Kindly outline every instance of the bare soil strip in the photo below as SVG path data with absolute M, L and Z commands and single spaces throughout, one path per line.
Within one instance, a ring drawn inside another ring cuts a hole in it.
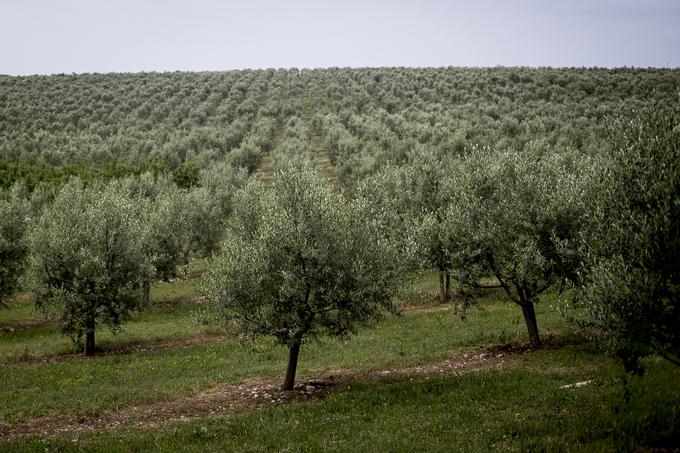
M 313 108 L 310 94 L 306 92 L 303 98 L 303 115 L 305 121 L 312 132 L 310 142 L 314 151 L 316 161 L 319 169 L 328 179 L 334 185 L 337 181 L 337 177 L 335 172 L 335 168 L 331 161 L 330 156 L 322 141 L 321 135 L 321 131 L 317 130 L 312 124 Z
M 58 320 L 46 319 L 40 319 L 36 320 L 31 320 L 21 321 L 10 323 L 0 326 L 0 334 L 5 333 L 11 333 L 19 331 L 42 328 L 48 327 L 61 324 Z
M 506 357 L 524 353 L 530 349 L 525 345 L 512 344 L 479 348 L 473 352 L 456 354 L 440 362 L 409 367 L 366 371 L 340 370 L 319 379 L 299 379 L 294 391 L 281 391 L 279 380 L 248 380 L 238 385 L 224 385 L 193 395 L 170 401 L 162 401 L 95 414 L 62 414 L 39 417 L 13 424 L 0 421 L 0 440 L 10 440 L 24 436 L 35 436 L 48 437 L 63 434 L 75 436 L 79 433 L 98 431 L 112 431 L 134 428 L 162 428 L 177 422 L 186 422 L 198 418 L 242 413 L 266 406 L 321 400 L 330 393 L 352 383 L 358 382 L 375 381 L 392 377 L 448 375 L 459 375 L 492 368 L 502 368 Z
M 271 188 L 273 175 L 272 174 L 273 154 L 283 141 L 284 135 L 284 124 L 285 120 L 283 112 L 279 111 L 276 118 L 276 126 L 274 142 L 272 148 L 261 158 L 259 166 L 255 173 L 256 179 L 262 182 L 266 188 Z M 287 101 L 289 96 L 288 92 L 289 88 L 287 80 L 284 86 L 284 100 Z

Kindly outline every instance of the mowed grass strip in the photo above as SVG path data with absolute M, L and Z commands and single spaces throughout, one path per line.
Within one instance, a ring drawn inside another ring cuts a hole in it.
M 201 307 L 195 299 L 201 279 L 193 278 L 176 282 L 162 282 L 153 286 L 151 297 L 151 306 L 148 310 L 135 315 L 124 323 L 120 332 L 115 336 L 105 327 L 98 328 L 96 335 L 96 346 L 101 352 L 114 351 L 135 346 L 143 347 L 148 344 L 168 340 L 186 339 L 215 333 L 215 328 L 200 324 L 196 319 Z M 0 363 L 17 362 L 24 360 L 33 361 L 45 358 L 52 358 L 74 353 L 74 346 L 71 340 L 61 334 L 61 326 L 55 321 L 46 320 L 43 314 L 37 311 L 31 299 L 22 298 L 0 311 Z
M 540 351 L 508 358 L 502 369 L 485 370 L 459 375 L 403 377 L 361 382 L 349 382 L 322 401 L 269 407 L 242 414 L 199 419 L 159 429 L 132 430 L 65 435 L 50 439 L 21 438 L 3 446 L 12 451 L 196 451 L 405 451 L 630 451 L 639 448 L 677 448 L 678 416 L 680 409 L 680 392 L 677 387 L 678 369 L 664 362 L 647 361 L 648 373 L 643 379 L 633 378 L 628 385 L 630 400 L 625 400 L 621 367 L 612 360 L 604 358 L 581 345 Z M 587 385 L 577 388 L 562 388 L 566 385 L 589 380 Z
M 3 420 L 12 423 L 43 415 L 67 413 L 91 415 L 132 405 L 172 399 L 193 394 L 221 384 L 235 384 L 247 379 L 281 378 L 285 369 L 286 350 L 265 339 L 252 343 L 226 339 L 218 342 L 188 347 L 153 349 L 125 354 L 96 356 L 92 358 L 76 357 L 65 361 L 13 363 L 0 367 L 0 409 Z M 439 309 L 410 312 L 400 317 L 391 317 L 374 326 L 362 329 L 347 341 L 324 340 L 302 345 L 298 374 L 302 377 L 321 377 L 342 370 L 381 370 L 436 362 L 462 351 L 474 349 L 477 345 L 524 341 L 526 333 L 520 310 L 505 301 L 492 297 L 485 300 L 480 309 L 471 310 L 465 322 L 449 310 Z M 538 317 L 543 336 L 550 334 L 561 335 L 566 333 L 565 322 L 549 303 L 539 304 Z M 187 330 L 200 328 L 196 320 L 185 311 L 178 310 L 173 321 L 167 321 Z

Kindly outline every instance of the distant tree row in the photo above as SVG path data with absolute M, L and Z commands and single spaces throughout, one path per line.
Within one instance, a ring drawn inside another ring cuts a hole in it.
M 337 69 L 315 70 L 271 70 L 206 73 L 89 74 L 69 76 L 8 77 L 0 79 L 0 157 L 14 161 L 45 162 L 54 165 L 77 164 L 102 166 L 109 162 L 135 166 L 158 158 L 171 169 L 191 160 L 202 168 L 233 154 L 251 154 L 255 146 L 260 154 L 266 152 L 277 118 L 319 116 L 315 126 L 329 139 L 328 148 L 337 167 L 349 183 L 386 159 L 396 160 L 415 143 L 427 144 L 455 154 L 476 145 L 519 150 L 532 141 L 543 140 L 550 145 L 589 153 L 603 145 L 604 129 L 616 114 L 640 109 L 647 105 L 665 105 L 676 95 L 680 74 L 677 70 L 648 69 L 446 68 L 414 69 L 403 68 Z M 337 128 L 344 129 L 359 143 L 346 142 L 343 149 L 336 149 Z M 248 157 L 240 156 L 247 168 L 253 166 Z
M 271 80 L 276 71 L 244 71 L 242 72 L 182 74 L 113 74 L 54 77 L 10 77 L 0 81 L 0 157 L 10 160 L 35 163 L 41 161 L 54 165 L 78 164 L 100 166 L 112 161 L 134 166 L 152 160 L 162 160 L 171 170 L 186 161 L 195 161 L 202 167 L 223 159 L 242 146 L 261 146 L 269 143 L 273 122 L 280 107 L 276 86 Z

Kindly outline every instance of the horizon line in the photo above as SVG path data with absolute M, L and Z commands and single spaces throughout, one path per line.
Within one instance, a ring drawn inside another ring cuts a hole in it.
M 546 69 L 567 70 L 565 69 L 599 70 L 679 70 L 680 66 L 637 66 L 633 65 L 613 66 L 580 66 L 504 65 L 485 66 L 479 65 L 444 65 L 440 66 L 335 66 L 301 67 L 292 66 L 288 67 L 252 67 L 221 69 L 195 70 L 175 69 L 124 71 L 64 72 L 17 74 L 0 73 L 0 77 L 11 77 L 15 78 L 24 77 L 74 76 L 89 75 L 115 75 L 148 74 L 205 73 L 218 73 L 248 71 L 289 71 L 340 70 L 398 69 L 531 69 L 535 70 Z

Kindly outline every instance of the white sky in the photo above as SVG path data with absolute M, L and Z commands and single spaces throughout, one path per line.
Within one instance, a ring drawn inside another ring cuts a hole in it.
M 680 67 L 680 0 L 407 0 L 316 0 L 108 0 L 0 0 L 0 74 L 20 75 L 83 72 L 190 71 L 277 67 L 451 66 L 597 66 Z

